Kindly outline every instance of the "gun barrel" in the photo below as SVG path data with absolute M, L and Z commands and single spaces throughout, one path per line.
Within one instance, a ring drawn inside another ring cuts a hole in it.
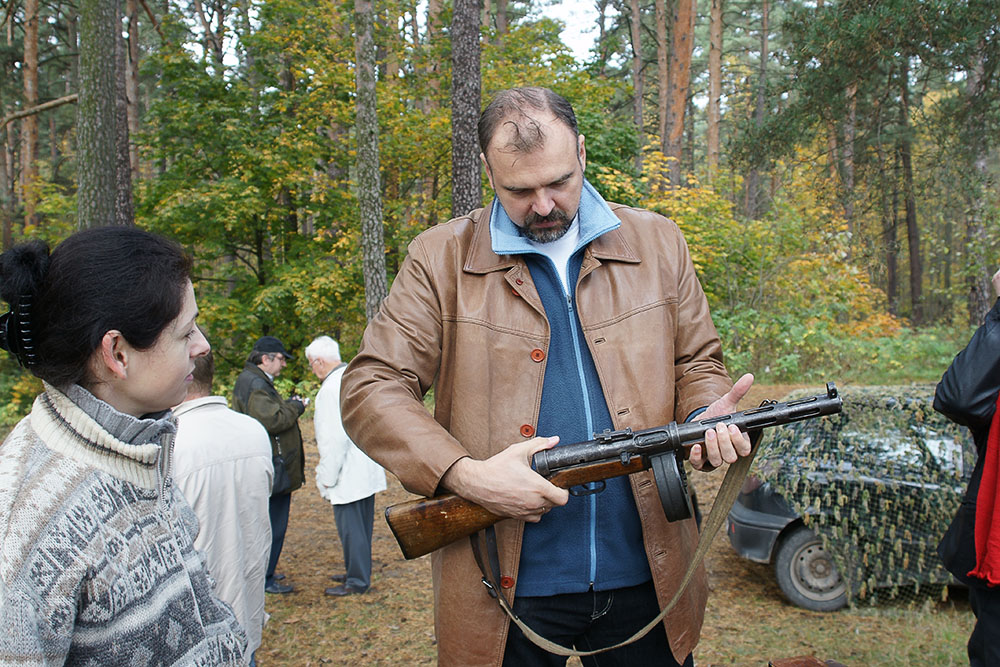
M 665 426 L 634 432 L 627 430 L 596 435 L 594 440 L 569 444 L 536 453 L 533 459 L 535 470 L 545 477 L 568 467 L 613 458 L 621 458 L 624 464 L 631 455 L 653 455 L 704 442 L 704 432 L 720 423 L 734 424 L 742 431 L 751 431 L 841 412 L 842 400 L 833 382 L 827 384 L 827 394 L 812 396 L 784 403 L 772 402 L 759 407 L 722 416 L 678 424 L 674 422 Z

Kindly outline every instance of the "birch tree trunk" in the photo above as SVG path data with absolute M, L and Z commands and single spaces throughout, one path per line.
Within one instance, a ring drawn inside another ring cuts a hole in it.
M 451 30 L 452 88 L 452 217 L 459 217 L 482 205 L 481 168 L 477 135 L 477 125 L 481 105 L 479 22 L 479 0 L 455 0 Z
M 379 306 L 388 293 L 385 258 L 384 233 L 382 217 L 382 205 L 379 172 L 380 164 L 376 85 L 376 50 L 373 34 L 374 15 L 371 0 L 355 0 L 356 69 L 355 74 L 357 111 L 356 115 L 358 194 L 361 224 L 363 271 L 365 283 L 366 316 L 369 321 L 377 314 Z

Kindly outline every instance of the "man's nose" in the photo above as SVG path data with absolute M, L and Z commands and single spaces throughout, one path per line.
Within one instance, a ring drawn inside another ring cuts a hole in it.
M 554 201 L 548 194 L 543 192 L 536 195 L 532 207 L 533 212 L 542 217 L 548 216 L 554 208 Z

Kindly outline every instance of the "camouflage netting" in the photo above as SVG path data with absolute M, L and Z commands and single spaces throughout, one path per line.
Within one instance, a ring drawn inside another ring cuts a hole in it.
M 841 390 L 844 406 L 842 414 L 767 430 L 751 473 L 771 485 L 822 540 L 846 584 L 852 603 L 876 604 L 889 601 L 905 604 L 927 600 L 929 595 L 947 594 L 944 586 L 926 586 L 953 582 L 935 551 L 958 506 L 975 462 L 975 449 L 968 429 L 955 425 L 932 409 L 933 386 L 916 386 L 903 388 L 870 387 Z M 786 401 L 816 393 L 804 390 L 791 395 Z

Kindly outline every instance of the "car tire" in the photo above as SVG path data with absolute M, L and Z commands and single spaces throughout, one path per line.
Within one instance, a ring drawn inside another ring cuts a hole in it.
M 810 530 L 803 526 L 799 526 L 783 537 L 778 547 L 775 560 L 775 568 L 778 585 L 789 601 L 800 607 L 815 611 L 834 611 L 847 605 L 847 588 L 832 559 L 825 549 L 820 539 Z

